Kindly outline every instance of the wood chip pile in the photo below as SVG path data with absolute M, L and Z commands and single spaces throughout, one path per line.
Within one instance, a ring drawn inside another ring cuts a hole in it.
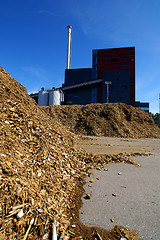
M 134 138 L 151 138 L 160 137 L 160 130 L 154 123 L 153 119 L 150 114 L 140 109 L 121 103 L 108 103 L 103 104 L 91 104 L 83 106 L 81 105 L 61 106 L 57 106 L 43 107 L 44 110 L 54 119 L 61 122 L 65 126 L 71 131 L 77 134 L 95 136 L 125 137 Z
M 58 239 L 86 239 L 94 239 L 95 231 L 87 230 L 88 228 L 78 223 L 78 211 L 81 203 L 81 199 L 83 192 L 84 177 L 89 174 L 94 167 L 103 166 L 110 162 L 122 162 L 137 164 L 128 157 L 121 154 L 112 156 L 108 155 L 96 156 L 82 151 L 77 148 L 75 144 L 77 137 L 61 125 L 49 117 L 29 96 L 26 89 L 0 67 L 0 158 L 0 239 L 33 239 L 55 239 L 55 226 L 57 233 Z M 109 232 L 110 235 L 105 235 L 103 239 L 116 239 L 116 231 L 119 236 L 126 236 L 123 234 L 134 234 L 128 231 L 117 227 L 112 230 L 113 234 Z M 70 224 L 77 224 L 73 232 Z

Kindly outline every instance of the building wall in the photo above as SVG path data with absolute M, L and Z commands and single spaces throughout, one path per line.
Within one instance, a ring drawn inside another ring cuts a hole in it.
M 133 105 L 134 107 L 135 103 L 135 47 L 125 47 L 127 48 L 123 48 L 103 49 L 93 50 L 92 61 L 92 75 L 93 79 L 100 78 L 102 78 L 104 73 L 107 72 L 120 71 L 124 71 L 128 70 L 130 73 L 130 77 L 129 81 L 130 87 L 129 86 L 130 96 L 130 100 L 129 104 Z
M 109 102 L 115 103 L 116 102 L 120 102 L 128 104 L 130 104 L 130 73 L 127 69 L 126 71 L 114 71 L 104 72 L 103 75 L 103 102 L 106 102 L 107 96 L 107 84 L 106 86 L 105 82 L 108 81 L 112 83 L 109 85 Z
M 64 98 L 64 103 L 68 105 L 78 104 L 83 105 L 91 103 L 91 89 L 90 87 L 86 87 L 84 88 L 79 88 L 65 91 Z
M 103 86 L 102 88 L 103 84 L 103 82 L 101 85 L 101 83 L 97 85 L 97 103 L 102 103 L 102 99 L 103 91 L 102 92 Z
M 84 82 L 89 81 L 93 80 L 92 79 L 92 69 L 90 68 L 85 68 L 81 69 L 66 69 L 65 72 L 65 84 L 62 86 L 68 86 Z
M 144 102 L 136 101 L 135 103 L 135 107 L 139 108 L 147 112 L 149 112 L 149 102 Z
M 70 90 L 65 90 L 64 93 L 64 104 L 83 104 L 81 105 L 92 103 L 98 103 L 96 102 L 102 103 L 102 83 L 100 84 L 96 84 L 88 86 Z M 81 69 L 66 69 L 65 72 L 65 84 L 63 84 L 63 87 L 71 86 L 77 84 L 87 82 L 92 80 L 92 69 L 90 68 L 85 68 Z
M 99 84 L 95 84 L 87 86 L 74 89 L 66 90 L 64 96 L 64 104 L 70 105 L 77 104 L 83 105 L 93 103 L 102 103 L 102 85 L 101 83 Z

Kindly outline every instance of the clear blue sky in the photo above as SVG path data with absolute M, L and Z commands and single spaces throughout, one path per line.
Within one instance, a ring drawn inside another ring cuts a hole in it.
M 73 26 L 72 37 L 72 47 L 71 68 L 92 67 L 92 49 L 124 47 L 135 46 L 136 50 L 136 100 L 142 101 L 148 101 L 150 104 L 150 111 L 155 113 L 159 111 L 160 75 L 160 0 L 53 0 L 2 0 L 0 6 L 0 66 L 10 73 L 15 79 L 26 87 L 29 93 L 39 91 L 43 86 L 46 90 L 52 87 L 60 87 L 64 81 L 64 73 L 66 66 L 67 42 L 67 25 Z

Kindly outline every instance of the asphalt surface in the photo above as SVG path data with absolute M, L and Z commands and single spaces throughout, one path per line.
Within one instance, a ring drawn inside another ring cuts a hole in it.
M 142 166 L 140 167 L 136 167 L 132 165 L 120 163 L 114 164 L 110 164 L 107 166 L 108 172 L 103 169 L 99 170 L 93 170 L 93 173 L 91 177 L 87 177 L 86 180 L 94 180 L 94 183 L 88 183 L 84 186 L 86 193 L 92 194 L 91 200 L 82 199 L 83 205 L 80 210 L 80 220 L 85 224 L 89 226 L 97 226 L 109 230 L 115 225 L 121 225 L 129 228 L 138 230 L 140 237 L 148 240 L 152 239 L 156 240 L 160 240 L 160 139 L 144 139 L 140 140 L 126 139 L 100 138 L 92 138 L 92 142 L 94 146 L 94 153 L 99 153 L 99 146 L 103 146 L 103 152 L 107 152 L 107 148 L 116 148 L 115 146 L 120 144 L 123 140 L 123 150 L 127 152 L 136 151 L 141 146 L 142 152 L 149 152 L 153 154 L 150 156 L 136 157 L 132 158 Z M 108 141 L 114 143 L 112 146 L 108 146 Z M 90 145 L 84 145 L 85 151 Z M 113 196 L 114 192 L 118 195 Z M 103 145 L 101 141 L 101 140 L 103 140 Z

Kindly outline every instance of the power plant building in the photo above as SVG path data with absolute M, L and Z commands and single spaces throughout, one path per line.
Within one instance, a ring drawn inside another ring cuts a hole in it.
M 71 50 L 72 30 L 72 26 L 67 27 L 68 32 L 67 51 L 67 63 L 65 71 L 65 81 L 61 88 L 48 90 L 40 89 L 42 90 L 37 93 L 29 95 L 41 106 L 60 105 L 60 104 L 67 105 L 71 105 L 75 104 L 84 105 L 92 103 L 104 103 L 108 102 L 113 103 L 120 102 L 137 107 L 149 112 L 149 103 L 135 102 L 135 47 L 110 48 L 108 49 L 98 49 L 92 50 L 92 68 L 85 68 L 71 69 Z M 63 96 L 63 102 L 61 100 Z
M 65 69 L 65 83 L 61 86 L 64 94 L 64 104 L 70 105 L 71 104 L 87 104 L 91 103 L 120 102 L 128 104 L 135 106 L 135 47 L 123 47 L 125 48 L 120 48 L 100 49 L 92 51 L 92 68 L 74 69 Z

